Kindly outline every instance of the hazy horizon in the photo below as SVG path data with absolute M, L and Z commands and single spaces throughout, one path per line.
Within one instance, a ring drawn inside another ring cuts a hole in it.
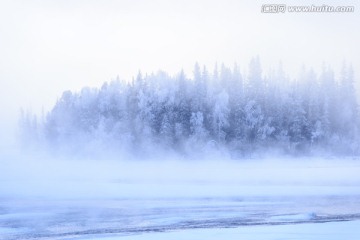
M 359 1 L 326 1 L 327 5 L 346 5 L 355 6 L 354 13 L 299 13 L 267 14 L 261 13 L 261 6 L 268 1 L 181 1 L 124 1 L 63 1 L 59 2 L 35 1 L 11 1 L 3 0 L 0 12 L 0 72 L 2 100 L 0 106 L 3 115 L 0 121 L 2 135 L 0 142 L 7 145 L 15 131 L 20 108 L 29 109 L 39 114 L 42 108 L 49 111 L 64 90 L 79 91 L 83 86 L 98 87 L 117 76 L 128 81 L 141 70 L 144 74 L 163 70 L 173 75 L 182 69 L 190 76 L 195 62 L 211 67 L 222 62 L 229 66 L 236 62 L 240 65 L 241 71 L 245 71 L 251 58 L 260 55 L 264 74 L 277 66 L 280 61 L 291 78 L 295 78 L 303 64 L 320 72 L 323 62 L 332 66 L 337 75 L 341 70 L 341 66 L 344 61 L 353 64 L 357 88 L 359 89 L 358 72 L 360 68 L 359 48 L 360 34 L 356 25 L 360 21 Z M 322 4 L 312 1 L 292 1 L 285 4 L 301 5 Z

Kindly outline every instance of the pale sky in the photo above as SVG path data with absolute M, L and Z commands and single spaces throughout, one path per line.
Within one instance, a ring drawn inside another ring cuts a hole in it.
M 1 142 L 7 141 L 7 136 L 14 131 L 20 107 L 40 112 L 41 108 L 50 109 L 64 90 L 78 90 L 85 86 L 97 87 L 119 75 L 121 79 L 129 80 L 140 70 L 144 73 L 156 72 L 160 69 L 175 74 L 183 68 L 189 76 L 196 61 L 211 68 L 217 62 L 232 66 L 235 61 L 245 71 L 251 58 L 259 54 L 265 73 L 282 61 L 285 70 L 294 77 L 303 64 L 319 71 L 323 62 L 330 64 L 338 73 L 344 60 L 353 64 L 356 76 L 360 76 L 360 1 L 328 1 L 305 0 L 299 1 L 243 0 L 116 0 L 0 0 L 0 104 L 1 118 L 0 122 Z M 348 5 L 355 6 L 355 13 L 291 13 L 265 14 L 260 12 L 263 3 L 284 3 L 288 5 Z

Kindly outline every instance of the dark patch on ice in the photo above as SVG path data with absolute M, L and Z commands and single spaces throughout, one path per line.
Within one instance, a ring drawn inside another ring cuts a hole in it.
M 158 225 L 142 227 L 117 227 L 99 228 L 77 231 L 72 231 L 57 233 L 53 233 L 46 231 L 42 233 L 29 232 L 25 233 L 15 234 L 11 236 L 7 235 L 6 239 L 10 240 L 29 239 L 50 239 L 75 238 L 83 236 L 114 235 L 129 235 L 146 233 L 163 232 L 178 230 L 196 229 L 215 228 L 233 228 L 247 226 L 270 225 L 286 225 L 295 224 L 316 223 L 337 222 L 359 220 L 360 218 L 360 213 L 356 213 L 354 214 L 333 215 L 321 216 L 314 215 L 311 219 L 282 221 L 268 221 L 268 216 L 263 216 L 263 218 L 258 217 L 255 216 L 247 218 L 225 218 L 221 219 L 199 220 L 183 221 L 175 224 L 163 225 Z

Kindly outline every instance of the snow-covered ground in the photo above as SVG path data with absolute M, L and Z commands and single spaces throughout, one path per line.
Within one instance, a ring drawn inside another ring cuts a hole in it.
M 30 161 L 22 159 L 2 160 L 2 174 L 0 178 L 0 239 L 80 239 L 84 240 L 95 239 L 107 240 L 126 239 L 260 239 L 342 239 L 360 239 L 360 165 L 357 160 L 321 160 L 281 161 L 207 161 L 182 162 L 174 161 L 152 162 L 70 161 L 42 160 Z
M 267 226 L 258 226 L 231 228 L 201 229 L 195 229 L 183 231 L 172 231 L 164 233 L 153 233 L 120 237 L 119 236 L 94 238 L 92 237 L 78 238 L 85 240 L 118 240 L 116 239 L 125 240 L 167 240 L 171 239 L 192 240 L 206 239 L 209 240 L 227 239 L 266 240 L 276 240 L 280 239 L 293 240 L 340 240 L 338 239 L 347 240 L 351 240 L 359 238 L 359 231 L 360 221 L 353 221 L 351 222 L 335 222 L 319 224 L 300 224 Z
M 192 240 L 206 239 L 209 240 L 227 239 L 266 240 L 277 240 L 281 239 L 292 240 L 343 240 L 351 240 L 359 238 L 359 231 L 360 221 L 352 221 L 350 222 L 334 222 L 319 224 L 293 224 L 289 225 L 263 226 L 253 226 L 249 227 L 227 228 L 203 229 L 194 229 L 183 231 L 173 231 L 162 233 L 152 233 L 119 237 L 121 236 L 103 237 L 90 237 L 78 238 L 84 240 L 154 240 L 167 240 L 171 239 Z

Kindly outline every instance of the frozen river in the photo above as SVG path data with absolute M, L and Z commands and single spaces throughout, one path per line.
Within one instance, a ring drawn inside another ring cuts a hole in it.
M 90 239 L 104 237 L 116 237 L 120 239 L 137 235 L 146 239 L 146 234 L 163 233 L 184 233 L 195 230 L 223 229 L 228 228 L 248 228 L 252 229 L 256 226 L 269 226 L 311 224 L 317 224 L 345 222 L 355 222 L 360 226 L 360 196 L 310 196 L 302 197 L 298 196 L 280 197 L 243 197 L 239 196 L 215 198 L 170 198 L 148 199 L 91 199 L 82 200 L 18 199 L 1 199 L 0 204 L 0 239 Z M 356 236 L 360 237 L 360 230 Z
M 207 239 L 246 239 L 277 240 L 281 239 L 330 240 L 360 239 L 360 179 L 358 161 L 323 163 L 306 162 L 273 164 L 273 162 L 256 164 L 238 163 L 173 163 L 115 163 L 84 162 L 75 164 L 71 162 L 37 162 L 31 164 L 23 161 L 20 168 L 17 162 L 3 162 L 2 166 L 3 174 L 0 178 L 0 240 L 41 239 L 122 240 L 179 239 L 184 240 Z

